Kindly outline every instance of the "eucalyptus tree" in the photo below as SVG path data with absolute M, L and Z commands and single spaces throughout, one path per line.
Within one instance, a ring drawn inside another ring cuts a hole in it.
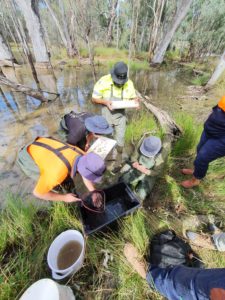
M 107 40 L 106 42 L 108 46 L 110 46 L 112 42 L 113 38 L 113 28 L 115 23 L 116 17 L 116 13 L 118 2 L 118 0 L 111 0 L 110 19 L 109 17 L 109 19 L 107 33 Z
M 163 62 L 164 56 L 167 49 L 178 27 L 181 23 L 182 21 L 185 17 L 191 5 L 192 1 L 193 0 L 179 0 L 177 4 L 176 12 L 171 22 L 166 29 L 162 37 L 161 41 L 158 45 L 155 53 L 151 61 L 154 64 L 159 64 Z
M 27 29 L 32 43 L 33 52 L 37 63 L 47 64 L 48 65 L 50 61 L 49 62 L 49 57 L 47 48 L 45 42 L 43 32 L 40 21 L 38 9 L 38 0 L 15 0 L 16 3 L 23 15 L 25 20 Z
M 225 51 L 224 51 L 217 66 L 214 71 L 210 79 L 207 84 L 208 87 L 214 85 L 224 72 L 225 70 Z
M 62 41 L 67 51 L 67 53 L 69 57 L 73 57 L 78 55 L 78 50 L 74 40 L 71 34 L 69 29 L 68 22 L 72 23 L 74 22 L 72 19 L 74 15 L 73 14 L 73 10 L 67 11 L 65 13 L 64 2 L 65 1 L 59 0 L 58 5 L 54 5 L 58 8 L 57 12 L 54 11 L 50 1 L 46 0 L 43 0 L 43 2 L 46 6 L 51 15 L 52 19 L 58 30 Z M 71 4 L 70 0 L 69 3 L 67 0 L 68 4 Z

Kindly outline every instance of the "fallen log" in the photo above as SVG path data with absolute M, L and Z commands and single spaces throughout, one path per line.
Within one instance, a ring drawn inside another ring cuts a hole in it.
M 25 94 L 35 98 L 43 102 L 47 102 L 56 99 L 59 95 L 59 94 L 47 92 L 49 94 L 55 95 L 55 98 L 51 99 L 46 98 L 42 93 L 41 91 L 34 89 L 31 88 L 21 84 L 12 81 L 8 79 L 3 75 L 2 74 L 4 73 L 0 73 L 0 85 L 4 85 L 11 88 L 16 91 L 21 92 Z
M 139 93 L 138 92 L 138 97 L 141 98 L 142 102 L 145 106 L 155 117 L 166 135 L 171 135 L 171 139 L 173 140 L 181 135 L 182 131 L 182 130 L 176 123 L 169 115 L 167 112 L 155 106 L 150 102 L 150 98 L 148 96 L 144 96 Z

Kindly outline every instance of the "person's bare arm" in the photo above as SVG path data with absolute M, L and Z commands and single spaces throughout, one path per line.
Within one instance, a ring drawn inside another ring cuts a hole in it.
M 144 166 L 138 163 L 139 162 L 135 162 L 132 164 L 133 168 L 137 169 L 139 171 L 144 174 L 149 175 L 151 174 L 151 171 Z
M 51 191 L 44 194 L 40 194 L 34 190 L 33 193 L 34 196 L 38 198 L 43 200 L 56 201 L 66 202 L 68 203 L 81 201 L 80 199 L 76 197 L 77 196 L 71 193 L 65 194 L 59 194 Z
M 85 185 L 89 191 L 94 191 L 95 189 L 95 187 L 91 181 L 87 179 L 82 176 L 83 181 Z
M 97 104 L 101 104 L 107 106 L 109 110 L 112 110 L 112 101 L 103 99 L 100 99 L 92 98 L 92 102 Z

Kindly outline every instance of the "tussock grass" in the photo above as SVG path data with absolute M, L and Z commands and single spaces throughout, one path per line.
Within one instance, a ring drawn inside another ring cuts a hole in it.
M 185 157 L 185 156 L 193 154 L 195 152 L 202 130 L 202 126 L 195 123 L 193 119 L 190 115 L 184 114 L 180 114 L 175 116 L 175 119 L 178 125 L 180 125 L 183 130 L 183 134 L 182 135 L 178 140 L 173 147 L 171 156 L 172 155 L 177 157 L 181 156 Z
M 206 84 L 210 78 L 210 74 L 209 73 L 205 73 L 205 74 L 198 76 L 191 80 L 191 82 L 193 85 L 202 86 L 206 85 Z
M 149 135 L 153 135 L 162 136 L 162 134 L 153 118 L 148 112 L 144 111 L 145 112 L 137 111 L 137 113 L 132 115 L 132 118 L 128 123 L 125 136 L 126 143 L 137 142 L 145 133 L 149 133 Z

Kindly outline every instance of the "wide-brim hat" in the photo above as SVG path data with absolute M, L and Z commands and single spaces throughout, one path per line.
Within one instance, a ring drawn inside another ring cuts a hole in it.
M 87 154 L 86 154 L 79 159 L 77 166 L 77 170 L 80 174 L 83 177 L 91 181 L 92 182 L 97 183 L 101 181 L 103 173 L 105 172 L 106 168 L 104 161 L 100 156 L 92 152 L 91 152 Z
M 110 126 L 105 118 L 101 116 L 97 115 L 90 117 L 85 119 L 85 126 L 87 130 L 93 133 L 100 134 L 106 134 L 104 135 L 112 134 L 113 130 L 112 126 Z
M 111 73 L 112 78 L 113 82 L 120 85 L 124 85 L 128 80 L 128 75 L 127 77 L 128 69 L 127 65 L 123 62 L 119 62 L 115 64 L 110 73 Z
M 142 143 L 140 148 L 140 152 L 144 155 L 148 157 L 154 157 L 160 150 L 162 146 L 161 139 L 158 137 L 154 136 L 150 136 L 150 137 L 144 139 Z

